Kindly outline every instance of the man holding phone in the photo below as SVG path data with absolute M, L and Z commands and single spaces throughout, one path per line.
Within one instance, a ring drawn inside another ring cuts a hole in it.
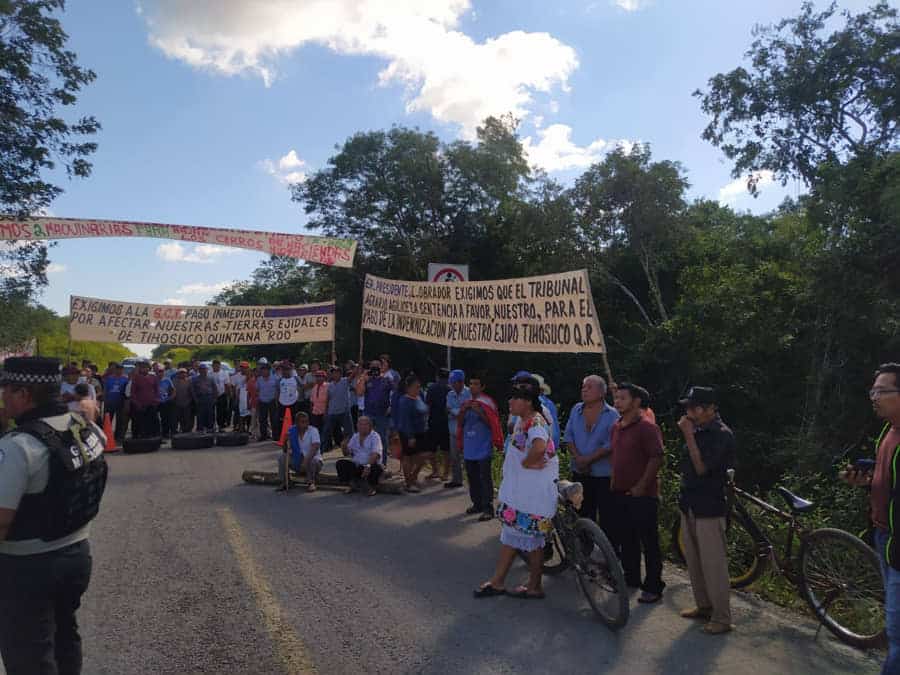
M 870 487 L 870 514 L 875 530 L 874 543 L 881 562 L 885 588 L 886 631 L 888 640 L 888 654 L 882 670 L 883 675 L 900 675 L 900 541 L 894 525 L 900 518 L 900 490 L 895 472 L 896 463 L 900 453 L 900 363 L 885 363 L 875 371 L 875 379 L 869 394 L 873 409 L 877 416 L 885 422 L 876 442 L 876 458 L 874 462 L 858 461 L 840 474 L 846 482 L 859 487 Z

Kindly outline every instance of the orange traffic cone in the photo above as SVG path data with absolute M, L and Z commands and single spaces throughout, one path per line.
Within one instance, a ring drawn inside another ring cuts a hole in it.
M 284 419 L 278 443 L 279 446 L 284 447 L 287 441 L 289 429 L 293 424 L 291 408 L 287 407 L 285 411 Z
M 109 453 L 116 452 L 121 449 L 117 447 L 114 435 L 110 416 L 108 413 L 104 415 L 103 428 L 104 435 L 106 436 L 106 441 L 105 452 Z

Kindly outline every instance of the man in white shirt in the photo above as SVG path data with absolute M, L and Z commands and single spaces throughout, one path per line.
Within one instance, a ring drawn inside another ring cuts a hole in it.
M 321 442 L 318 430 L 309 424 L 309 416 L 303 412 L 298 412 L 295 425 L 290 428 L 289 433 L 291 452 L 290 458 L 291 468 L 296 472 L 306 474 L 308 481 L 308 491 L 312 492 L 316 491 L 317 478 L 324 464 L 320 449 Z M 285 477 L 287 453 L 282 453 L 278 461 L 280 484 L 276 491 L 285 491 Z
M 216 415 L 216 419 L 218 431 L 224 431 L 226 426 L 228 425 L 230 408 L 228 391 L 229 383 L 229 374 L 222 367 L 220 360 L 214 360 L 212 363 L 212 370 L 210 376 L 216 384 L 217 396 L 215 405 Z
M 302 381 L 295 371 L 292 363 L 283 362 L 277 386 L 278 392 L 278 428 L 273 430 L 273 437 L 278 438 L 281 433 L 287 408 L 291 408 L 292 419 L 295 423 L 300 410 L 300 389 L 302 385 Z
M 373 420 L 362 414 L 357 423 L 357 433 L 353 435 L 346 447 L 345 454 L 351 459 L 342 459 L 337 462 L 336 469 L 341 482 L 351 483 L 347 494 L 357 491 L 362 481 L 366 481 L 367 485 L 366 495 L 371 496 L 376 495 L 376 488 L 379 478 L 383 471 L 381 464 L 382 446 L 380 435 L 374 432 Z

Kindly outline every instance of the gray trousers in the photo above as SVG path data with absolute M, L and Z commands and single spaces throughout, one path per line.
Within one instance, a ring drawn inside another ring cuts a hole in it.
M 718 623 L 731 625 L 730 586 L 726 542 L 726 525 L 724 517 L 703 518 L 694 516 L 693 511 L 681 515 L 681 528 L 684 533 L 685 555 L 694 596 L 697 607 L 701 609 L 712 609 L 711 620 Z
M 322 457 L 317 457 L 310 462 L 310 475 L 306 477 L 311 484 L 316 482 L 324 464 Z M 278 473 L 280 482 L 283 484 L 285 479 L 285 469 L 286 459 L 290 455 L 286 453 L 282 453 L 278 458 Z M 297 471 L 302 475 L 304 471 Z M 296 471 L 296 467 L 293 467 Z

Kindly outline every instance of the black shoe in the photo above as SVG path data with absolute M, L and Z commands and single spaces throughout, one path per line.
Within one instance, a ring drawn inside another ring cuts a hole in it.
M 283 485 L 278 487 L 273 491 L 278 492 L 284 492 L 288 489 Z
M 481 510 L 480 508 L 475 506 L 471 506 L 465 511 L 466 515 L 473 515 L 480 512 Z
M 481 515 L 478 519 L 479 522 L 484 522 L 492 520 L 494 516 L 492 515 L 494 514 L 486 512 L 481 514 Z
M 457 482 L 451 481 L 452 482 L 448 482 L 444 483 L 443 487 L 447 489 L 458 488 L 463 487 L 463 484 L 461 482 Z

